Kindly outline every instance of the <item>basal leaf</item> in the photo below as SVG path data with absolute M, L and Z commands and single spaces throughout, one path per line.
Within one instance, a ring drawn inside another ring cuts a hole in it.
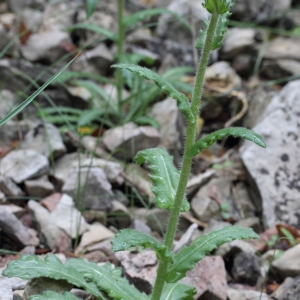
M 95 263 L 90 263 L 85 261 L 81 259 L 71 259 L 66 261 L 66 265 L 75 269 L 84 276 L 97 285 L 99 289 L 105 291 L 112 299 L 117 300 L 131 300 L 135 299 L 142 300 L 149 300 L 149 297 L 145 294 L 138 291 L 134 286 L 129 284 L 127 280 L 121 276 L 122 271 L 118 268 L 113 269 L 110 264 L 106 264 L 100 267 Z
M 162 294 L 161 299 L 166 300 L 194 300 L 194 297 L 197 293 L 195 288 L 184 284 L 178 283 L 166 283 L 163 290 Z
M 178 19 L 184 26 L 186 28 L 190 30 L 191 30 L 191 28 L 187 21 L 181 16 L 167 9 L 163 8 L 154 8 L 152 9 L 148 9 L 137 12 L 125 17 L 124 20 L 123 24 L 126 28 L 131 27 L 135 25 L 139 22 L 149 17 L 162 14 L 164 13 L 168 13 L 174 16 L 174 18 Z
M 255 239 L 259 236 L 250 228 L 246 228 L 238 226 L 229 226 L 220 230 L 214 231 L 204 236 L 195 239 L 190 246 L 184 248 L 177 254 L 173 258 L 169 266 L 167 277 L 166 281 L 171 283 L 176 282 L 184 277 L 187 271 L 193 269 L 196 263 L 205 257 L 209 253 L 214 249 L 227 242 L 238 239 Z
M 7 122 L 9 120 L 15 116 L 20 112 L 35 99 L 38 95 L 60 75 L 77 57 L 77 56 L 73 59 L 61 69 L 44 84 L 29 97 L 24 101 L 15 109 L 11 112 L 4 118 L 1 120 L 0 121 L 0 126 L 1 126 Z
M 211 50 L 214 50 L 219 48 L 222 46 L 222 42 L 224 35 L 227 31 L 228 19 L 231 14 L 230 12 L 226 12 L 226 13 L 220 16 L 219 17 L 218 21 L 213 40 L 211 48 Z M 197 40 L 196 46 L 194 46 L 198 49 L 203 49 L 207 34 L 208 26 L 208 25 L 211 18 L 210 16 L 208 21 L 204 22 L 204 26 L 205 26 L 203 30 L 200 30 L 199 37 Z
M 233 0 L 205 0 L 203 4 L 203 5 L 207 10 L 209 13 L 214 14 L 214 13 L 221 14 L 221 15 L 227 12 L 231 9 L 231 7 L 233 4 Z
M 106 29 L 95 24 L 87 23 L 78 23 L 76 24 L 71 26 L 67 28 L 68 31 L 72 31 L 75 29 L 79 29 L 88 30 L 96 33 L 100 35 L 104 36 L 109 39 L 115 41 L 116 37 L 115 33 L 112 32 Z
M 188 98 L 183 94 L 177 91 L 170 83 L 160 76 L 154 72 L 149 69 L 139 66 L 131 64 L 117 64 L 112 66 L 112 67 L 120 69 L 125 69 L 137 74 L 144 78 L 148 80 L 153 80 L 155 84 L 169 96 L 177 101 L 177 104 L 180 110 L 187 119 L 192 122 L 196 122 L 192 112 L 189 102 Z
M 59 280 L 63 279 L 76 286 L 84 289 L 91 294 L 99 298 L 100 299 L 104 299 L 95 284 L 90 282 L 87 282 L 82 274 L 79 273 L 75 268 L 69 267 L 61 263 L 61 262 L 55 255 L 51 254 L 47 254 L 44 259 L 37 256 L 27 255 L 22 255 L 19 259 L 9 262 L 6 268 L 2 273 L 4 276 L 11 277 L 19 277 L 28 280 L 39 277 L 48 277 L 54 279 Z
M 173 157 L 168 154 L 165 149 L 161 148 L 153 148 L 144 150 L 138 152 L 135 158 L 135 162 L 140 165 L 146 161 L 151 172 L 150 177 L 153 183 L 152 190 L 155 196 L 156 205 L 160 208 L 171 210 L 172 209 L 176 193 L 177 187 L 179 183 L 180 172 L 176 169 L 173 163 Z M 186 198 L 185 198 L 181 207 L 181 211 L 188 211 L 190 206 Z
M 188 150 L 187 155 L 188 157 L 192 157 L 196 155 L 202 151 L 203 150 L 208 148 L 216 142 L 217 140 L 228 137 L 228 136 L 232 136 L 236 138 L 243 138 L 253 142 L 259 146 L 265 148 L 266 146 L 261 136 L 253 131 L 245 128 L 239 127 L 229 127 L 231 128 L 227 128 L 216 131 L 206 136 L 198 141 Z
M 29 300 L 81 300 L 75 296 L 71 293 L 67 292 L 65 292 L 62 294 L 57 293 L 52 291 L 47 291 L 40 295 L 35 295 L 30 297 Z
M 162 260 L 170 259 L 171 255 L 170 253 L 166 253 L 166 247 L 162 244 L 152 237 L 142 233 L 136 230 L 130 229 L 124 229 L 119 232 L 111 242 L 112 246 L 112 250 L 115 252 L 122 251 L 126 250 L 132 247 L 141 246 L 145 248 L 149 248 L 153 249 L 156 253 L 158 258 Z
M 93 13 L 96 7 L 99 0 L 86 0 L 86 16 L 88 20 Z

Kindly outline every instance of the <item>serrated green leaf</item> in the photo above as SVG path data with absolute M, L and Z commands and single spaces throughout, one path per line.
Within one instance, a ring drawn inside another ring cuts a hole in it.
M 15 116 L 20 112 L 35 99 L 38 95 L 60 75 L 77 57 L 77 56 L 74 58 L 67 64 L 61 69 L 44 84 L 29 97 L 24 101 L 15 109 L 11 112 L 4 118 L 1 120 L 0 121 L 0 127 L 4 124 L 9 120 Z
M 40 295 L 35 295 L 30 297 L 29 300 L 81 300 L 75 296 L 71 293 L 67 292 L 65 292 L 62 294 L 57 293 L 52 291 L 47 291 Z
M 165 283 L 161 298 L 161 299 L 166 300 L 194 300 L 194 296 L 197 292 L 195 288 L 181 283 Z
M 158 258 L 162 260 L 171 259 L 171 253 L 166 253 L 166 246 L 160 243 L 152 237 L 142 233 L 136 230 L 130 229 L 124 229 L 119 232 L 111 242 L 112 246 L 112 250 L 115 252 L 122 251 L 126 250 L 132 247 L 141 246 L 145 248 L 149 248 L 153 249 L 156 253 Z
M 142 300 L 149 300 L 149 297 L 145 294 L 138 291 L 134 286 L 130 285 L 126 279 L 121 276 L 122 271 L 118 268 L 113 268 L 110 264 L 106 264 L 100 267 L 94 263 L 87 262 L 81 259 L 71 259 L 66 261 L 66 265 L 75 269 L 83 275 L 88 277 L 89 280 L 94 282 L 97 285 L 99 289 L 105 291 L 112 299 L 117 300 L 131 300 L 135 299 Z
M 63 279 L 76 286 L 84 289 L 91 294 L 102 299 L 104 299 L 94 283 L 87 282 L 83 276 L 75 269 L 62 264 L 60 260 L 53 254 L 47 254 L 44 259 L 37 256 L 29 255 L 22 255 L 19 259 L 9 262 L 6 268 L 2 273 L 5 277 L 19 277 L 28 280 L 39 277 L 47 277 L 58 280 Z
M 164 13 L 168 13 L 172 15 L 183 24 L 185 28 L 191 30 L 191 28 L 187 21 L 181 16 L 165 8 L 154 8 L 152 9 L 148 9 L 137 12 L 128 16 L 124 18 L 124 20 L 123 24 L 125 28 L 131 27 L 135 25 L 139 22 L 149 17 L 162 14 Z
M 88 20 L 93 13 L 96 7 L 99 0 L 86 0 L 86 16 Z
M 196 263 L 205 257 L 209 253 L 214 249 L 227 242 L 238 239 L 255 239 L 259 236 L 250 228 L 246 228 L 238 226 L 229 226 L 220 230 L 216 230 L 204 236 L 195 239 L 190 246 L 184 248 L 177 254 L 173 258 L 169 266 L 167 277 L 166 281 L 171 283 L 176 282 L 184 277 L 185 277 L 187 271 L 193 269 Z
M 177 104 L 180 110 L 187 119 L 191 122 L 196 122 L 192 112 L 189 102 L 188 98 L 183 94 L 179 92 L 167 81 L 165 79 L 149 69 L 135 65 L 131 64 L 117 64 L 112 66 L 112 67 L 120 69 L 125 69 L 137 74 L 144 78 L 148 80 L 153 80 L 156 85 L 169 96 L 177 101 Z
M 216 13 L 217 14 L 221 14 L 221 15 L 229 11 L 231 8 L 233 4 L 233 0 L 205 0 L 203 4 L 204 8 L 206 8 L 208 12 L 212 14 Z
M 217 140 L 225 138 L 229 136 L 232 136 L 236 138 L 241 138 L 246 139 L 253 142 L 259 146 L 266 148 L 266 144 L 264 142 L 262 137 L 258 134 L 251 130 L 245 129 L 247 128 L 237 127 L 229 127 L 231 128 L 227 128 L 216 131 L 206 136 L 198 141 L 188 150 L 186 154 L 188 157 L 192 157 L 196 155 L 202 151 L 203 150 L 208 148 L 216 142 Z
M 227 31 L 228 19 L 231 14 L 232 13 L 227 12 L 219 17 L 214 36 L 213 41 L 211 46 L 211 50 L 214 50 L 219 48 L 222 46 L 222 42 L 224 35 Z M 209 17 L 209 20 L 205 22 L 204 23 L 205 28 L 202 30 L 200 30 L 199 37 L 197 40 L 195 48 L 199 49 L 203 49 L 207 34 L 208 26 L 211 17 Z
M 87 23 L 78 23 L 76 24 L 71 26 L 67 28 L 67 31 L 72 31 L 75 29 L 79 29 L 88 30 L 96 33 L 100 35 L 104 36 L 109 39 L 113 41 L 117 40 L 116 39 L 116 34 L 106 29 L 95 24 Z
M 150 177 L 153 183 L 152 190 L 155 196 L 154 200 L 157 206 L 160 208 L 171 210 L 172 209 L 177 189 L 179 182 L 180 173 L 174 166 L 173 161 L 173 157 L 168 154 L 165 149 L 161 148 L 154 148 L 150 149 L 146 149 L 138 152 L 134 160 L 139 166 L 146 161 L 151 172 Z M 189 203 L 185 197 L 180 211 L 188 211 L 190 207 Z

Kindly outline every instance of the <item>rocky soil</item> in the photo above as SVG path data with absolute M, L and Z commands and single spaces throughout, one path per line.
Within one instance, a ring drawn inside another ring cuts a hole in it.
M 255 241 L 236 241 L 225 244 L 198 263 L 182 282 L 197 287 L 197 300 L 291 300 L 300 299 L 300 92 L 300 14 L 299 1 L 284 0 L 262 1 L 236 0 L 233 9 L 232 20 L 221 49 L 213 52 L 205 77 L 204 100 L 199 121 L 199 136 L 204 136 L 214 130 L 232 126 L 244 126 L 262 135 L 267 145 L 266 150 L 249 143 L 228 138 L 195 157 L 193 171 L 188 183 L 187 196 L 191 204 L 191 212 L 182 214 L 174 247 L 177 252 L 194 239 L 213 230 L 236 224 L 254 229 L 261 237 Z M 63 261 L 71 257 L 81 257 L 97 263 L 110 262 L 123 268 L 124 274 L 139 290 L 150 293 L 159 263 L 151 250 L 112 253 L 110 241 L 119 230 L 130 227 L 162 240 L 168 216 L 167 212 L 154 207 L 148 168 L 136 166 L 132 161 L 138 150 L 159 146 L 165 147 L 174 157 L 175 165 L 180 166 L 185 124 L 173 99 L 160 96 L 147 108 L 147 116 L 152 117 L 159 126 L 152 126 L 111 119 L 112 124 L 103 124 L 97 119 L 87 126 L 76 126 L 68 113 L 70 126 L 60 121 L 58 112 L 48 119 L 41 113 L 50 107 L 67 107 L 81 111 L 102 109 L 104 99 L 92 93 L 89 87 L 77 84 L 70 79 L 61 83 L 55 82 L 18 116 L 0 128 L 0 224 L 1 232 L 0 269 L 4 269 L 7 263 L 22 254 L 44 255 L 52 251 Z M 110 67 L 115 62 L 116 45 L 106 38 L 88 30 L 67 31 L 69 27 L 81 22 L 97 24 L 114 33 L 117 31 L 117 1 L 100 1 L 93 15 L 87 22 L 83 1 L 0 0 L 0 115 L 1 119 L 46 81 L 62 66 L 82 50 L 68 71 L 88 73 L 93 83 L 96 75 L 111 80 L 114 74 Z M 199 0 L 127 0 L 126 15 L 149 8 L 165 7 L 185 18 L 192 27 L 192 31 L 186 29 L 168 13 L 145 20 L 126 34 L 126 50 L 128 54 L 136 53 L 142 56 L 140 63 L 156 69 L 161 73 L 179 66 L 194 66 L 199 54 L 192 47 L 199 29 L 208 17 Z M 0 300 L 29 299 L 29 296 L 40 292 L 36 286 L 51 288 L 51 282 L 43 283 L 1 276 L 0 281 Z M 98 87 L 116 101 L 116 88 L 105 79 Z M 181 78 L 181 84 L 192 86 L 194 78 L 192 71 Z M 80 298 L 87 299 L 89 295 L 68 285 L 65 290 L 71 291 Z M 127 85 L 124 98 L 130 92 Z

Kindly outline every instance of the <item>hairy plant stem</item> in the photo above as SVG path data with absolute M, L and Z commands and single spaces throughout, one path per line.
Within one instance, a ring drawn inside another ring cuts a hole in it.
M 117 57 L 118 63 L 122 63 L 122 57 L 124 53 L 124 43 L 125 35 L 123 23 L 123 22 L 124 0 L 118 0 L 118 29 L 117 50 Z M 117 88 L 117 94 L 118 108 L 120 116 L 122 116 L 122 99 L 123 81 L 122 70 L 120 69 L 116 71 L 116 76 L 117 84 L 116 82 Z
M 188 158 L 186 154 L 187 150 L 194 144 L 196 135 L 196 122 L 191 122 L 189 121 L 187 126 L 185 147 L 184 148 L 184 153 L 180 175 L 179 184 L 177 188 L 173 209 L 171 210 L 164 243 L 168 250 L 171 251 L 172 249 L 181 207 L 182 203 L 184 197 L 192 163 L 192 158 Z M 215 31 L 219 17 L 219 14 L 213 14 L 211 18 L 207 33 L 207 35 L 197 71 L 193 93 L 191 107 L 196 121 L 199 113 L 200 106 L 205 73 L 207 65 Z M 165 282 L 167 270 L 169 262 L 167 261 L 160 261 L 157 272 L 157 276 L 151 297 L 151 300 L 160 300 L 161 295 Z

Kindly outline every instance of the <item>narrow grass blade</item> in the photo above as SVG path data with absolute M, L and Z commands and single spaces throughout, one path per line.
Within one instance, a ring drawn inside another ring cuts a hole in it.
M 36 98 L 46 87 L 52 83 L 52 81 L 56 79 L 65 69 L 69 67 L 72 62 L 76 59 L 78 55 L 74 58 L 60 70 L 53 76 L 44 84 L 28 98 L 23 102 L 15 109 L 11 112 L 4 118 L 0 121 L 0 126 L 1 126 L 7 122 L 9 120 L 15 116 L 20 112 Z

